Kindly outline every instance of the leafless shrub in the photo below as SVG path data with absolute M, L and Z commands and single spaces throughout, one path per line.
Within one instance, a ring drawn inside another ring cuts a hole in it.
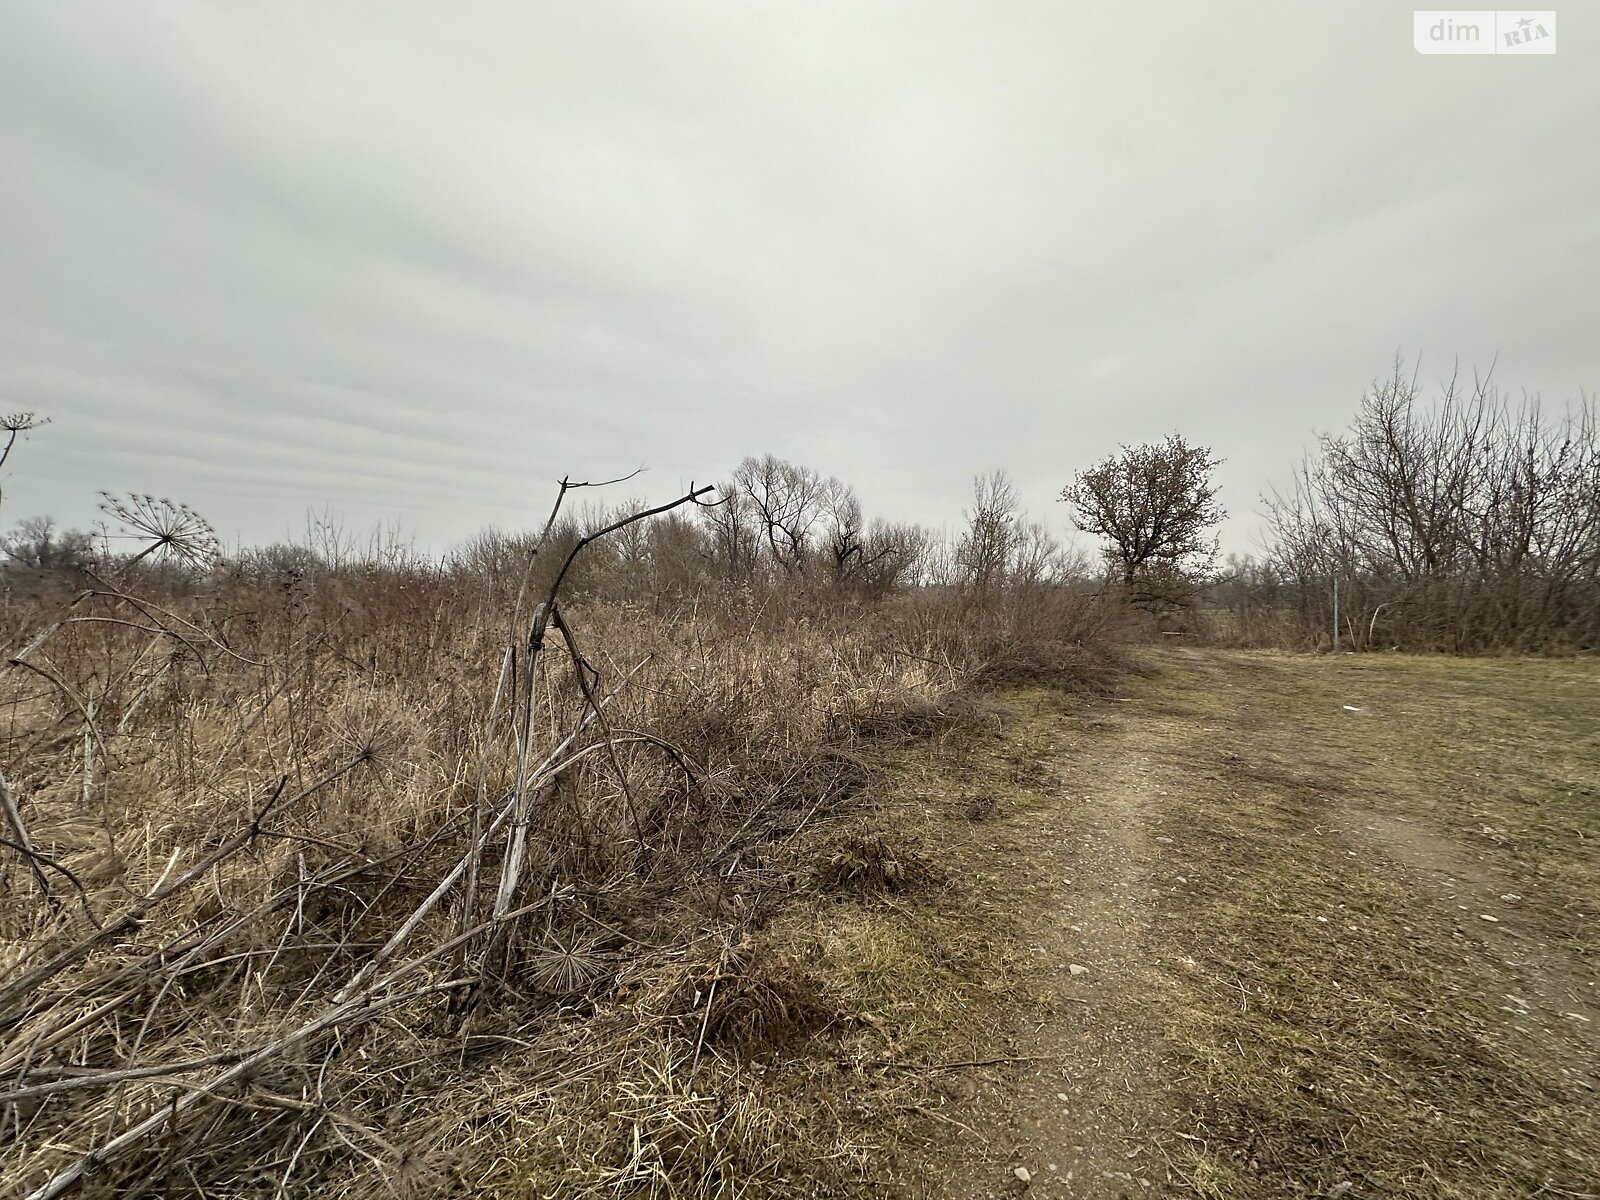
M 815 884 L 822 891 L 867 893 L 880 892 L 898 893 L 916 890 L 936 882 L 939 877 L 936 867 L 905 838 L 893 836 L 880 829 L 856 825 L 843 829 L 832 835 L 820 848 L 814 871 Z
M 1342 640 L 1354 648 L 1390 646 L 1447 650 L 1582 648 L 1600 645 L 1600 415 L 1591 399 L 1553 417 L 1535 399 L 1512 405 L 1486 378 L 1448 380 L 1435 403 L 1426 407 L 1416 379 L 1397 361 L 1393 373 L 1370 388 L 1348 433 L 1324 435 L 1300 469 L 1291 491 L 1268 498 L 1273 537 L 1271 567 L 1309 637 L 1331 626 L 1332 581 L 1342 585 Z

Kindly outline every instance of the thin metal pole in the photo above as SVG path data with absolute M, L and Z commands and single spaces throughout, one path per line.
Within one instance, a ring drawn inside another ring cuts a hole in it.
M 1336 573 L 1333 579 L 1333 613 L 1332 648 L 1334 653 L 1338 653 L 1340 649 L 1339 583 L 1340 582 Z

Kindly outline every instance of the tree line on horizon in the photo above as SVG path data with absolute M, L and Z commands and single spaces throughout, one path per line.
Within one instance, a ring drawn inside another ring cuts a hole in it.
M 1485 379 L 1449 380 L 1432 403 L 1399 363 L 1366 391 L 1346 432 L 1319 435 L 1286 489 L 1265 497 L 1269 533 L 1262 554 L 1219 561 L 1217 455 L 1175 433 L 1156 443 L 1126 447 L 1078 474 L 1060 491 L 1076 529 L 1100 539 L 1099 559 L 1062 541 L 1022 510 L 1012 479 L 1002 470 L 976 476 L 961 528 L 951 536 L 916 524 L 867 517 L 854 489 L 837 478 L 769 454 L 745 459 L 717 489 L 717 502 L 631 524 L 590 550 L 571 585 L 574 594 L 670 608 L 729 585 L 750 592 L 827 593 L 871 600 L 922 588 L 961 592 L 975 600 L 1048 588 L 1092 589 L 1171 629 L 1224 641 L 1307 646 L 1329 642 L 1338 582 L 1340 641 L 1354 649 L 1394 648 L 1447 651 L 1585 649 L 1600 643 L 1600 420 L 1593 399 L 1552 415 L 1534 399 L 1512 404 Z M 305 541 L 247 549 L 227 558 L 224 571 L 249 578 L 305 581 L 348 570 L 472 574 L 509 588 L 538 540 L 533 534 L 488 528 L 435 563 L 422 559 L 397 535 L 360 540 L 326 514 L 309 519 Z M 214 532 L 193 510 L 148 496 L 105 497 L 109 523 L 139 539 L 152 567 L 181 572 L 224 562 Z M 9 588 L 21 577 L 62 577 L 115 559 L 105 528 L 98 536 L 36 516 L 0 539 Z M 590 530 L 645 504 L 632 499 L 566 514 L 543 535 L 555 561 Z M 30 425 L 26 414 L 9 419 L 13 439 Z

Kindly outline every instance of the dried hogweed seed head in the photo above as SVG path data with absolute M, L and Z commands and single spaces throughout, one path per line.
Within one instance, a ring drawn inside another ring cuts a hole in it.
M 173 557 L 195 566 L 209 565 L 221 557 L 221 543 L 209 522 L 190 506 L 150 495 L 130 493 L 124 498 L 102 491 L 101 510 L 124 529 L 123 537 L 144 542 L 134 559 L 152 556 Z
M 34 412 L 13 412 L 0 417 L 0 431 L 9 432 L 15 434 L 27 432 L 49 422 L 49 418 L 38 418 Z

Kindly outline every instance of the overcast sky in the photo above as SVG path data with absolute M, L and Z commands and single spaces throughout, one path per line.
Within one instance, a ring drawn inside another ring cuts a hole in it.
M 1118 447 L 1178 430 L 1225 456 L 1226 544 L 1247 547 L 1264 487 L 1284 480 L 1314 431 L 1343 426 L 1365 384 L 1403 350 L 1431 376 L 1498 357 L 1498 379 L 1557 405 L 1600 388 L 1600 66 L 1594 5 L 1563 9 L 1555 57 L 1424 57 L 1413 51 L 1410 5 L 1282 0 L 1230 3 L 674 2 L 0 0 L 0 406 L 51 416 L 8 465 L 1 524 L 39 513 L 86 525 L 97 489 L 149 491 L 193 504 L 229 539 L 269 540 L 303 528 L 306 508 L 330 506 L 355 527 L 396 520 L 436 549 L 485 525 L 527 525 L 548 505 L 551 480 L 650 468 L 631 490 L 659 498 L 769 450 L 853 482 L 870 512 L 937 525 L 958 520 L 975 471 L 1008 469 L 1034 515 L 1066 528 L 1056 493 L 1073 472 Z

